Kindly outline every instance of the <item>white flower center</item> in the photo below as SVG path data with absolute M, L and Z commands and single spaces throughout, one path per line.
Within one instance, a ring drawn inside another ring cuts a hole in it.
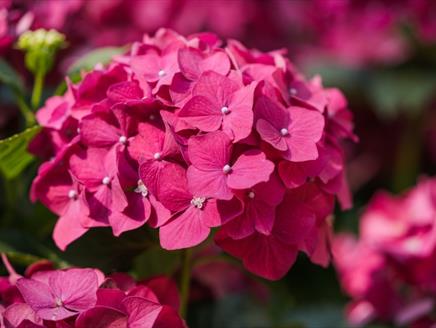
M 150 114 L 149 117 L 150 120 L 155 120 L 156 117 L 154 116 L 156 115 Z
M 231 170 L 231 166 L 228 164 L 226 164 L 223 168 L 223 172 L 226 174 L 230 172 Z
M 161 153 L 158 152 L 153 155 L 154 159 L 159 160 L 161 157 Z
M 77 197 L 77 192 L 75 190 L 71 189 L 70 191 L 69 189 L 68 196 L 70 199 L 74 199 L 74 201 Z
M 252 199 L 255 197 L 255 193 L 252 191 L 251 190 L 248 194 L 248 196 L 251 200 Z
M 158 75 L 160 78 L 164 77 L 166 74 L 165 70 L 161 69 L 160 71 L 159 69 Z
M 294 96 L 297 94 L 297 90 L 296 89 L 291 87 L 289 90 L 289 93 Z
M 142 180 L 138 180 L 137 185 L 137 186 L 134 191 L 134 192 L 139 193 L 144 197 L 147 197 L 148 195 L 148 191 L 147 187 L 143 184 Z
M 77 128 L 77 133 L 79 134 L 81 130 L 79 129 L 81 128 Z
M 226 106 L 223 106 L 221 109 L 222 114 L 228 114 L 230 113 L 230 109 Z
M 204 203 L 206 200 L 206 198 L 204 197 L 193 197 L 192 201 L 191 199 L 191 204 L 195 207 L 199 209 L 203 208 L 204 204 Z
M 110 183 L 110 177 L 106 176 L 102 179 L 102 184 L 107 185 Z
M 62 307 L 63 305 L 63 303 L 61 299 L 60 298 L 56 298 L 55 301 L 55 305 L 58 307 Z
M 127 140 L 127 137 L 125 136 L 120 136 L 119 141 L 119 143 L 124 144 L 126 144 Z
M 283 128 L 280 130 L 280 134 L 283 136 L 285 136 L 289 134 L 289 132 L 287 128 Z

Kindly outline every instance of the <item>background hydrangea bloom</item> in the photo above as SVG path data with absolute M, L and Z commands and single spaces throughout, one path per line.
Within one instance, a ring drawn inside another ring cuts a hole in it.
M 372 320 L 380 320 L 390 322 L 396 325 L 427 325 L 431 320 L 431 314 L 434 309 L 435 286 L 434 279 L 434 265 L 436 250 L 436 179 L 423 179 L 416 187 L 403 195 L 395 197 L 385 193 L 378 193 L 371 201 L 361 219 L 360 226 L 360 237 L 357 241 L 352 235 L 341 235 L 336 238 L 333 245 L 335 265 L 338 271 L 343 289 L 351 296 L 352 300 L 348 307 L 347 314 L 349 321 L 354 324 L 363 325 Z

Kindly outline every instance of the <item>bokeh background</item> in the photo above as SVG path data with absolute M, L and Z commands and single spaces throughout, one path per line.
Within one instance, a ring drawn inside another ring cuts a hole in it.
M 0 68 L 5 60 L 20 72 L 26 88 L 31 89 L 32 77 L 25 69 L 23 55 L 13 46 L 17 38 L 25 29 L 54 28 L 65 34 L 68 44 L 60 53 L 44 88 L 44 97 L 53 94 L 61 85 L 66 74 L 77 79 L 75 64 L 91 51 L 105 47 L 105 54 L 119 51 L 121 47 L 161 27 L 170 27 L 183 34 L 210 31 L 225 39 L 236 38 L 248 46 L 264 51 L 280 48 L 287 49 L 291 60 L 308 76 L 320 75 L 325 86 L 338 87 L 344 92 L 354 115 L 355 129 L 360 141 L 346 145 L 348 157 L 348 178 L 354 197 L 354 207 L 347 212 L 335 211 L 335 231 L 356 231 L 360 213 L 376 190 L 383 189 L 399 193 L 414 185 L 419 177 L 436 174 L 436 1 L 427 0 L 148 0 L 0 0 Z M 341 291 L 334 269 L 314 266 L 302 255 L 284 280 L 277 282 L 267 282 L 244 273 L 238 263 L 202 261 L 194 271 L 192 298 L 188 322 L 191 327 L 346 327 L 343 311 L 347 298 Z M 33 161 L 19 178 L 1 179 L 0 200 L 0 251 L 8 251 L 18 271 L 38 258 L 47 258 L 59 265 L 94 266 L 107 272 L 126 271 L 141 279 L 157 273 L 178 273 L 178 252 L 167 253 L 152 245 L 157 237 L 145 228 L 114 238 L 109 230 L 92 231 L 75 243 L 64 254 L 58 251 L 50 238 L 55 219 L 41 204 L 30 204 L 28 190 L 39 163 Z M 3 82 L 0 86 L 0 137 L 5 138 L 24 129 L 23 120 L 15 102 L 13 92 Z M 215 252 L 209 249 L 201 249 L 197 252 Z

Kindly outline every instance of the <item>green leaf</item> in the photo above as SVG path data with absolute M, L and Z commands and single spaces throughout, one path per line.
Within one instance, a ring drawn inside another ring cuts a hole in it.
M 22 79 L 20 75 L 15 70 L 15 69 L 10 66 L 5 60 L 0 58 L 0 82 L 1 82 L 10 87 L 16 92 L 23 93 L 24 91 L 24 84 Z
M 82 57 L 72 64 L 68 70 L 68 75 L 74 75 L 78 74 L 83 70 L 88 71 L 94 68 L 95 65 L 100 63 L 105 64 L 109 63 L 114 56 L 122 54 L 126 51 L 127 47 L 103 47 L 94 50 L 86 54 Z
M 35 126 L 24 131 L 9 138 L 0 141 L 0 171 L 6 179 L 12 179 L 19 175 L 33 159 L 33 156 L 27 152 L 27 147 L 29 143 L 35 135 L 35 134 L 40 131 L 40 126 Z
M 162 274 L 169 275 L 173 274 L 176 269 L 180 266 L 181 256 L 180 251 L 167 251 L 162 249 L 158 246 L 153 246 L 145 251 L 134 259 L 134 274 L 140 279 L 147 278 L 153 276 Z

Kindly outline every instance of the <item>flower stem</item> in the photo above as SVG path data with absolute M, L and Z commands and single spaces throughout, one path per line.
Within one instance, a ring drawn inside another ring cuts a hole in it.
M 16 98 L 18 106 L 25 120 L 26 128 L 31 127 L 36 123 L 35 121 L 35 117 L 32 111 L 23 98 L 23 96 L 19 94 L 16 94 Z
M 186 318 L 188 302 L 189 298 L 190 279 L 191 271 L 191 265 L 192 249 L 185 249 L 182 254 L 182 270 L 180 284 L 181 297 L 180 314 L 183 318 Z
M 42 91 L 44 82 L 45 75 L 44 71 L 40 69 L 36 72 L 35 76 L 35 80 L 31 98 L 31 101 L 32 109 L 35 110 L 38 108 L 41 100 Z

